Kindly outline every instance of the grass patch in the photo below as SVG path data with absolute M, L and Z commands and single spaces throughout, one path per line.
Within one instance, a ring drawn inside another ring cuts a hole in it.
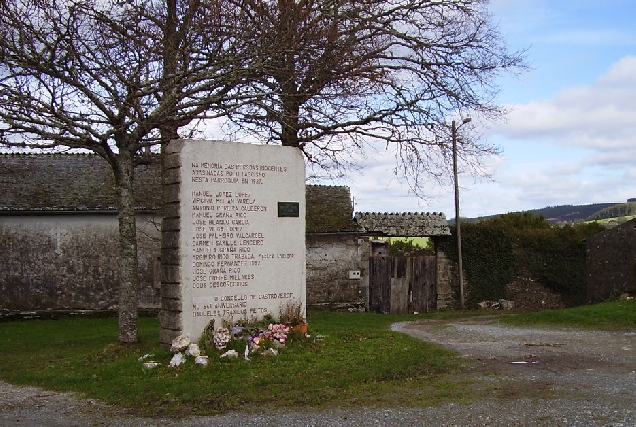
M 500 321 L 506 323 L 516 325 L 548 325 L 586 329 L 607 330 L 629 330 L 636 329 L 636 301 L 632 300 L 625 300 L 623 301 L 613 301 L 558 310 L 546 310 L 537 312 L 520 314 L 502 317 Z
M 0 379 L 16 384 L 28 384 L 61 391 L 75 391 L 86 397 L 129 408 L 141 414 L 173 415 L 221 413 L 230 410 L 256 410 L 286 408 L 351 406 L 428 405 L 447 398 L 466 399 L 469 388 L 451 375 L 461 371 L 461 362 L 457 355 L 439 346 L 390 331 L 389 325 L 395 321 L 414 320 L 413 316 L 389 316 L 366 313 L 309 312 L 310 338 L 292 337 L 279 356 L 271 357 L 254 355 L 251 361 L 220 359 L 211 353 L 209 365 L 203 368 L 190 362 L 177 368 L 167 367 L 172 354 L 158 347 L 158 321 L 153 318 L 140 318 L 140 344 L 122 345 L 113 342 L 117 332 L 117 318 L 13 321 L 0 323 L 0 336 L 4 343 L 0 368 Z M 150 352 L 162 366 L 149 371 L 143 370 L 137 358 Z

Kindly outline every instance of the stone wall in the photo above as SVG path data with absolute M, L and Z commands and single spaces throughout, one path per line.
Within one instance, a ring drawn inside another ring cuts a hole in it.
M 307 238 L 307 306 L 328 306 L 332 307 L 349 306 L 367 307 L 368 299 L 368 270 L 369 242 L 357 235 L 347 234 L 333 234 L 313 235 L 309 234 Z M 349 271 L 360 271 L 360 278 L 350 279 Z
M 438 249 L 436 250 L 437 260 L 437 309 L 453 308 L 457 300 L 456 295 L 459 295 L 458 291 L 459 285 L 456 279 L 456 264 L 449 260 L 445 252 Z
M 0 310 L 54 310 L 73 309 L 96 310 L 115 310 L 118 305 L 117 284 L 119 280 L 118 265 L 118 224 L 116 215 L 62 215 L 28 216 L 0 217 L 0 257 L 2 264 L 0 271 Z M 160 243 L 156 221 L 161 220 L 148 215 L 141 215 L 138 222 L 140 279 L 141 283 L 139 301 L 141 308 L 159 308 L 158 258 Z
M 537 311 L 547 309 L 557 309 L 566 307 L 560 295 L 532 278 L 529 271 L 525 270 L 518 273 L 516 277 L 506 286 L 504 299 L 513 302 L 513 309 L 523 311 Z M 444 252 L 438 250 L 438 290 L 438 309 L 447 308 L 459 308 L 460 293 L 457 272 L 457 263 L 449 259 Z M 469 301 L 471 292 L 471 285 L 464 272 L 464 283 L 465 301 Z
M 118 275 L 117 262 L 117 219 L 115 215 L 40 215 L 14 217 L 0 216 L 0 256 L 3 261 L 0 271 L 0 310 L 116 310 L 118 305 L 117 292 Z M 309 234 L 307 238 L 307 306 L 366 307 L 368 300 L 368 268 L 369 242 L 354 234 Z M 159 226 L 160 217 L 141 215 L 138 222 L 140 274 L 141 281 L 140 307 L 154 309 L 160 308 L 159 285 L 159 259 L 160 255 Z M 507 287 L 507 299 L 514 300 L 516 309 L 533 311 L 563 307 L 560 296 L 534 280 L 527 274 L 520 274 Z M 438 252 L 437 278 L 438 308 L 451 308 L 456 306 L 459 295 L 455 264 L 442 252 Z M 360 271 L 361 279 L 349 279 L 349 271 Z M 470 291 L 470 284 L 465 280 L 467 297 Z
M 118 306 L 117 285 L 118 281 L 117 254 L 118 231 L 116 215 L 64 215 L 0 217 L 0 255 L 3 267 L 0 271 L 0 310 L 116 310 Z M 307 237 L 307 305 L 312 306 L 366 306 L 368 291 L 368 243 L 353 235 L 333 235 L 311 236 Z M 161 218 L 141 214 L 138 224 L 139 263 L 141 280 L 140 307 L 154 309 L 160 308 L 160 266 L 161 246 L 159 229 Z M 361 279 L 349 279 L 349 271 L 361 271 Z M 163 255 L 170 258 L 174 249 L 166 245 Z M 164 265 L 164 279 L 169 279 L 173 271 Z M 167 297 L 165 303 L 169 305 L 171 299 Z M 171 227 L 169 218 L 166 227 Z

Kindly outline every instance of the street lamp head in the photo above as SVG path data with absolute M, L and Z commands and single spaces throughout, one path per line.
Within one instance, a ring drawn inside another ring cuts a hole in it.
M 463 119 L 462 123 L 468 123 L 472 121 L 472 118 L 471 117 L 467 117 Z

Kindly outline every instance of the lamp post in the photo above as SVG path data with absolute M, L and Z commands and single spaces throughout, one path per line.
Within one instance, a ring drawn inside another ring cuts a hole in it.
M 463 270 L 461 236 L 460 214 L 459 203 L 458 169 L 457 166 L 457 128 L 456 123 L 453 119 L 452 124 L 452 137 L 453 159 L 453 169 L 455 198 L 455 215 L 456 235 L 458 259 L 458 276 L 460 292 L 460 306 L 462 310 L 464 307 L 464 293 Z M 462 120 L 462 124 L 470 122 L 472 118 L 468 117 Z

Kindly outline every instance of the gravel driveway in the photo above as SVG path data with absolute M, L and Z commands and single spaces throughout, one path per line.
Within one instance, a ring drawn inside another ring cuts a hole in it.
M 607 332 L 553 329 L 523 328 L 503 326 L 484 318 L 459 321 L 424 321 L 395 324 L 393 330 L 449 347 L 473 362 L 470 376 L 483 391 L 483 398 L 470 404 L 447 403 L 431 408 L 407 408 L 340 410 L 252 414 L 234 413 L 220 416 L 179 419 L 140 418 L 127 415 L 119 409 L 88 400 L 77 399 L 71 394 L 50 392 L 35 388 L 14 386 L 0 382 L 0 425 L 8 427 L 21 426 L 187 426 L 434 426 L 636 426 L 636 332 Z

